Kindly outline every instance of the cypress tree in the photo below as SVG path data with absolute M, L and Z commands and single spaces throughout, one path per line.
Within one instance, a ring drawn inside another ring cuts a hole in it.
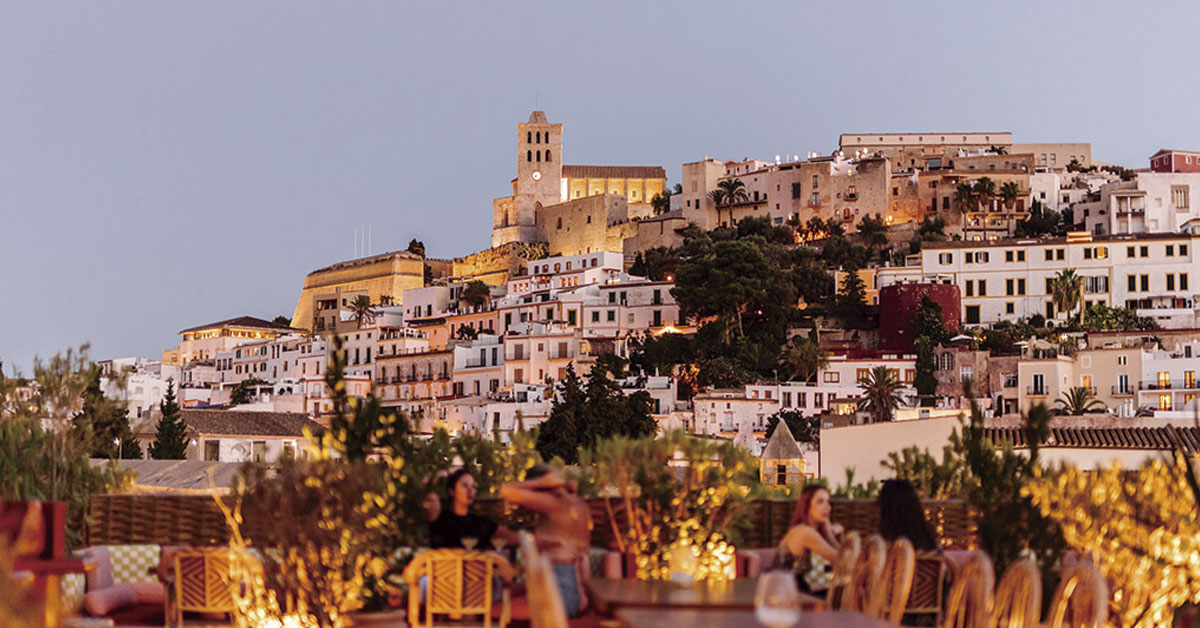
M 175 396 L 173 381 L 169 381 L 167 393 L 160 404 L 161 418 L 157 425 L 155 442 L 150 445 L 149 451 L 152 458 L 157 459 L 181 460 L 186 458 L 187 446 L 186 425 L 182 418 L 181 411 Z

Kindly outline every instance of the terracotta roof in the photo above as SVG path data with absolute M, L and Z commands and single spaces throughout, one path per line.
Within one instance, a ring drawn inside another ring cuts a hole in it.
M 307 427 L 316 434 L 324 429 L 305 414 L 298 413 L 226 410 L 193 410 L 183 409 L 182 416 L 188 427 L 188 431 L 203 434 L 251 436 L 272 436 L 295 437 L 303 436 L 303 429 Z
M 1049 436 L 1042 446 L 1065 448 L 1168 450 L 1175 446 L 1171 432 L 1175 432 L 1187 451 L 1200 451 L 1200 427 L 1177 428 L 1169 425 L 1162 427 L 1109 427 L 1103 428 L 1061 427 L 1051 428 Z M 1019 448 L 1027 447 L 1024 430 L 1012 427 L 993 427 L 984 429 L 984 436 L 994 442 L 1006 441 Z
M 562 176 L 568 178 L 660 178 L 665 179 L 667 175 L 664 168 L 660 166 L 608 166 L 586 165 L 562 165 Z
M 180 331 L 181 334 L 190 332 L 217 328 L 236 327 L 271 330 L 284 332 L 293 330 L 291 327 L 249 316 L 242 316 L 205 325 L 197 326 Z

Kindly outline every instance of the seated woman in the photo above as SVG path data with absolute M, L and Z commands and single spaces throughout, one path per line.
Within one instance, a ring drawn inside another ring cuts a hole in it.
M 574 487 L 549 465 L 540 463 L 527 471 L 525 481 L 505 484 L 500 489 L 500 496 L 508 502 L 528 508 L 539 515 L 533 536 L 539 553 L 549 559 L 568 617 L 578 617 L 586 605 L 582 585 L 585 574 L 592 527 L 591 511 L 586 502 L 574 493 Z
M 878 532 L 888 543 L 900 537 L 907 538 L 912 544 L 915 551 L 940 551 L 940 545 L 927 521 L 918 496 L 913 486 L 905 479 L 890 479 L 882 483 L 878 498 L 880 515 Z
M 809 485 L 803 489 L 792 518 L 789 530 L 780 542 L 777 565 L 794 570 L 800 590 L 817 595 L 828 589 L 831 567 L 836 558 L 843 527 L 831 521 L 831 509 L 829 492 L 820 485 Z
M 487 517 L 477 514 L 472 511 L 476 496 L 476 481 L 467 469 L 459 469 L 447 477 L 448 504 L 439 508 L 440 512 L 435 516 L 431 516 L 430 531 L 430 545 L 434 548 L 488 549 L 494 536 L 504 539 L 508 543 L 515 542 L 515 534 Z M 427 513 L 431 514 L 434 509 L 427 505 Z

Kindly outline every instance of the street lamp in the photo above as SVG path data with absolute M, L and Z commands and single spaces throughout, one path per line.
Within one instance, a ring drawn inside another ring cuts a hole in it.
M 114 437 L 113 441 L 116 448 L 118 461 L 121 458 L 121 454 L 120 437 Z

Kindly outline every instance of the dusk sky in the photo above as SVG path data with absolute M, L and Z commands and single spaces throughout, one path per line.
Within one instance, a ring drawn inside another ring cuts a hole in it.
M 2 2 L 0 12 L 0 353 L 5 373 L 30 372 L 32 360 L 90 340 L 94 359 L 160 355 L 184 328 L 233 317 L 291 315 L 306 272 L 353 256 L 355 228 L 372 227 L 374 253 L 404 248 L 413 236 L 424 241 L 432 258 L 465 255 L 490 246 L 491 199 L 509 194 L 515 170 L 516 127 L 536 105 L 564 127 L 564 163 L 663 165 L 673 186 L 685 161 L 832 152 L 840 132 L 1013 131 L 1015 141 L 1091 141 L 1095 160 L 1141 168 L 1159 147 L 1200 149 L 1200 49 L 1195 36 L 1200 7 L 1192 3 L 977 3 L 428 2 L 424 3 Z

